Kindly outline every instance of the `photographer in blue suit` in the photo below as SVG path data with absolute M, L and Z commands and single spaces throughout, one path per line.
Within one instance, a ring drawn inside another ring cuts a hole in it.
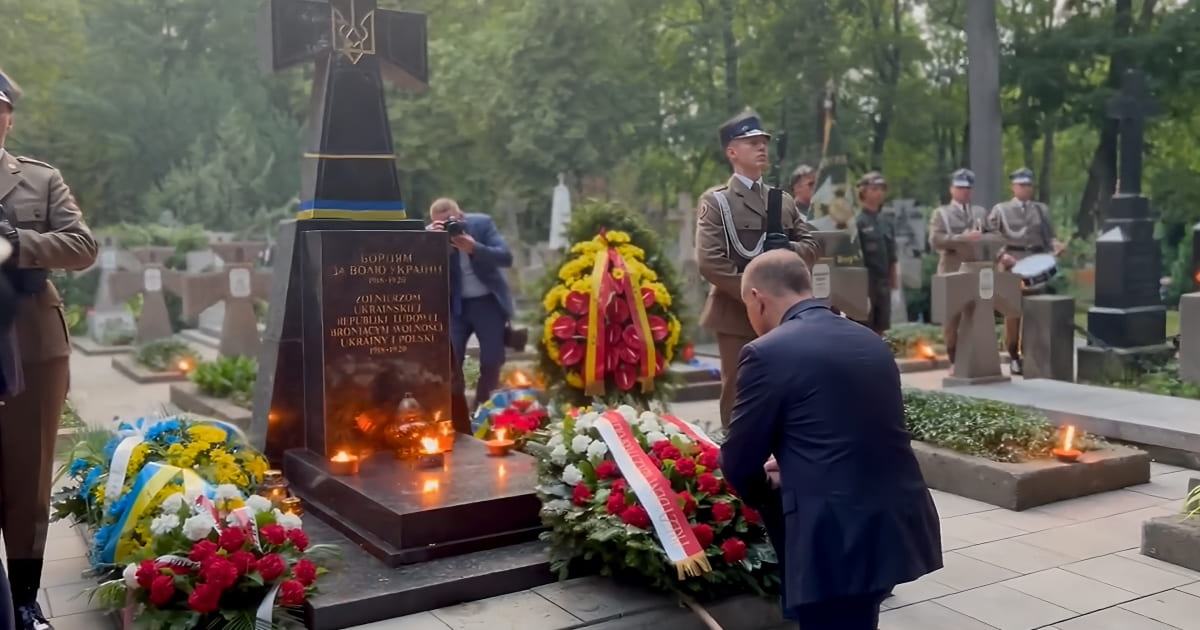
M 463 366 L 468 339 L 473 335 L 479 340 L 480 375 L 475 394 L 475 405 L 487 400 L 498 385 L 505 358 L 506 341 L 514 314 L 513 299 L 502 269 L 513 266 L 513 257 L 503 237 L 490 217 L 482 214 L 464 214 L 454 199 L 440 198 L 431 205 L 429 230 L 446 232 L 450 235 L 451 253 L 449 268 L 451 283 L 451 340 L 454 353 L 453 420 L 457 431 L 470 433 L 469 410 L 466 405 Z
M 812 278 L 805 262 L 791 250 L 774 250 L 755 257 L 743 272 L 741 290 L 752 327 L 760 336 L 741 349 L 736 397 L 727 438 L 721 449 L 721 464 L 727 481 L 749 505 L 761 512 L 779 559 L 783 610 L 803 630 L 876 630 L 881 602 L 895 585 L 910 582 L 943 566 L 938 515 L 911 447 L 911 437 L 906 429 L 899 373 L 887 344 L 870 329 L 833 314 L 827 305 L 812 298 Z

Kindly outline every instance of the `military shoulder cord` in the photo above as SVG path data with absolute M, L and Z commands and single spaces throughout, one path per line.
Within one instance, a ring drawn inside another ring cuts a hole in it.
M 738 237 L 735 226 L 733 222 L 731 210 L 727 199 L 721 191 L 714 191 L 722 216 L 722 220 L 728 243 L 739 255 L 748 260 L 752 259 L 762 253 L 766 235 L 765 229 L 758 241 L 753 250 L 747 250 Z M 727 255 L 730 250 L 727 246 Z

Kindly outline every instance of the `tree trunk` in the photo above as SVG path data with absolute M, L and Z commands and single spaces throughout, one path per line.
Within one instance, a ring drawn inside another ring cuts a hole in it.
M 1055 126 L 1052 122 L 1047 124 L 1043 138 L 1041 167 L 1038 179 L 1038 200 L 1050 205 L 1052 196 L 1052 184 L 1051 177 L 1055 155 L 1055 141 L 1056 133 Z
M 1035 163 L 1035 149 L 1036 137 L 1031 134 L 1026 133 L 1022 133 L 1022 147 L 1024 167 L 1032 169 Z
M 733 27 L 735 16 L 734 0 L 721 0 L 720 7 L 724 53 L 725 94 L 727 115 L 731 116 L 735 114 L 738 107 L 738 58 L 737 43 Z

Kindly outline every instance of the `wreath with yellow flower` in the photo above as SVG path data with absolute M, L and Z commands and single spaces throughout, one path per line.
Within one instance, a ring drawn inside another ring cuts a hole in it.
M 540 348 L 542 368 L 556 398 L 575 405 L 596 399 L 611 403 L 666 400 L 669 388 L 668 368 L 680 345 L 683 325 L 673 297 L 674 270 L 662 260 L 652 231 L 634 214 L 618 206 L 596 206 L 574 218 L 566 233 L 573 238 L 581 228 L 591 228 L 589 235 L 572 239 L 573 244 L 543 298 L 544 319 Z

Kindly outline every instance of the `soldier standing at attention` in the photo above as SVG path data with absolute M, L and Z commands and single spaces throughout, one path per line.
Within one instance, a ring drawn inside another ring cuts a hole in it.
M 971 195 L 975 174 L 967 169 L 960 169 L 951 174 L 950 203 L 934 209 L 930 219 L 929 240 L 931 247 L 939 253 L 938 274 L 956 273 L 964 262 L 972 262 L 972 251 L 963 245 L 979 241 L 985 231 L 989 231 L 987 211 L 982 207 L 971 204 Z M 943 325 L 944 340 L 950 362 L 954 363 L 960 314 L 947 318 Z
M 816 181 L 816 173 L 814 168 L 806 164 L 802 164 L 793 171 L 790 181 L 790 189 L 797 209 L 808 222 L 812 217 L 812 199 L 815 193 Z
M 82 270 L 94 264 L 98 247 L 58 169 L 42 162 L 4 152 L 4 139 L 13 126 L 13 109 L 21 92 L 4 74 L 0 75 L 0 236 L 10 244 L 13 254 L 0 268 L 15 293 L 16 308 L 15 327 L 26 389 L 0 399 L 0 532 L 3 536 L 17 627 L 22 630 L 51 630 L 36 599 L 39 591 L 48 526 L 52 468 L 58 427 L 68 390 L 70 346 L 60 296 L 48 279 L 50 269 Z
M 791 196 L 783 192 L 781 215 L 783 234 L 767 235 L 767 188 L 761 178 L 770 166 L 768 150 L 770 135 L 764 131 L 759 117 L 752 110 L 747 110 L 719 127 L 719 139 L 734 172 L 727 183 L 705 192 L 700 198 L 696 239 L 696 258 L 701 275 L 712 284 L 700 321 L 701 325 L 715 333 L 721 362 L 722 387 L 720 406 L 722 425 L 728 425 L 734 403 L 739 355 L 743 346 L 756 337 L 741 297 L 741 274 L 751 259 L 767 249 L 793 248 L 810 266 L 817 259 L 820 247 L 809 231 Z
M 862 211 L 856 218 L 858 236 L 861 246 L 864 265 L 868 272 L 870 308 L 869 321 L 863 323 L 882 336 L 891 324 L 891 294 L 898 286 L 898 274 L 895 229 L 891 218 L 882 214 L 881 210 L 887 189 L 886 181 L 881 173 L 873 171 L 862 176 L 857 184 L 857 195 Z
M 1049 219 L 1049 211 L 1043 203 L 1032 201 L 1033 191 L 1033 171 L 1024 167 L 1011 173 L 1010 177 L 1014 198 L 996 205 L 989 216 L 989 224 L 998 228 L 1005 240 L 1004 253 L 999 261 L 1005 270 L 1010 270 L 1019 261 L 1033 254 L 1050 253 L 1057 257 L 1066 247 L 1056 239 L 1053 225 Z M 1010 371 L 1013 375 L 1023 374 L 1020 358 L 1020 333 L 1021 317 L 1005 319 L 1005 346 L 1011 358 Z M 1041 290 L 1026 291 L 1026 295 L 1042 293 Z

